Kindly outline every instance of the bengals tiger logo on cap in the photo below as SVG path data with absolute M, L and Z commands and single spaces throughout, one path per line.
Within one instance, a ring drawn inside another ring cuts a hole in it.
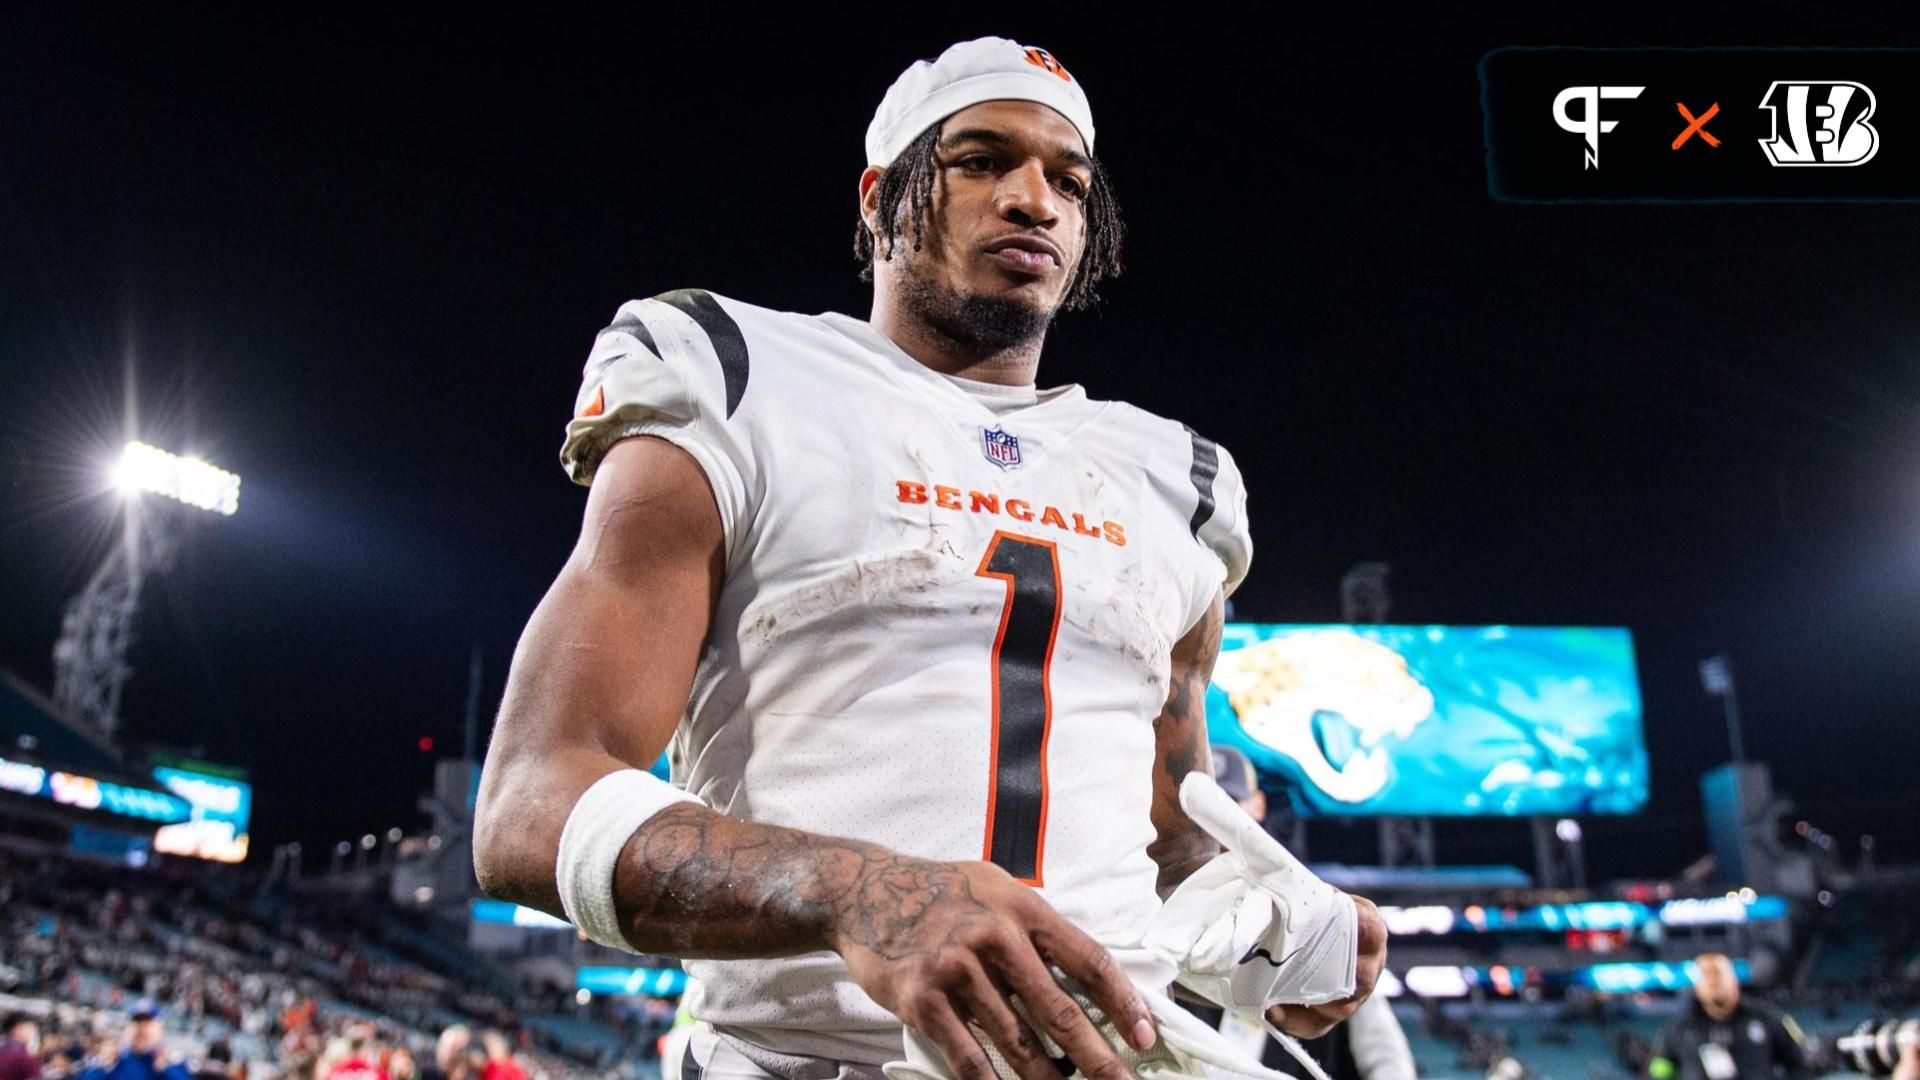
M 1059 63 L 1055 57 L 1046 50 L 1034 47 L 1027 47 L 1025 53 L 1027 62 L 1042 68 L 1059 77 L 1064 81 L 1073 82 L 1072 78 L 1068 71 Z

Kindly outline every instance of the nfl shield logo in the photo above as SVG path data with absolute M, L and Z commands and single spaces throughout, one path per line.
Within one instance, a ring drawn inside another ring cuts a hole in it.
M 1018 437 L 997 428 L 990 429 L 982 428 L 982 451 L 987 460 L 1003 469 L 1010 469 L 1021 465 L 1021 453 Z

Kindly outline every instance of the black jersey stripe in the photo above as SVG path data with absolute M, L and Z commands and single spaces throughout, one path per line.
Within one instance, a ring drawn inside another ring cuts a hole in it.
M 1190 477 L 1197 494 L 1197 506 L 1190 522 L 1190 530 L 1197 539 L 1200 530 L 1213 516 L 1216 506 L 1213 487 L 1218 471 L 1218 458 L 1217 445 L 1194 431 L 1191 427 L 1186 427 L 1192 446 L 1192 461 Z
M 616 319 L 614 323 L 603 332 L 620 332 L 625 333 L 639 340 L 656 359 L 664 358 L 645 322 L 636 315 L 623 311 Z
M 727 402 L 726 415 L 730 418 L 737 408 L 745 392 L 749 375 L 749 355 L 742 331 L 735 320 L 727 314 L 711 294 L 703 290 L 687 289 L 662 294 L 653 298 L 674 307 L 688 315 L 704 330 L 711 341 L 724 378 Z
M 1049 543 L 1030 541 L 1008 533 L 997 533 L 979 573 L 1008 581 L 1008 598 L 994 650 L 994 754 L 988 859 L 1022 882 L 1039 885 L 1047 803 L 1046 753 L 1051 720 L 1049 667 L 1058 631 L 1061 599 L 1055 548 Z

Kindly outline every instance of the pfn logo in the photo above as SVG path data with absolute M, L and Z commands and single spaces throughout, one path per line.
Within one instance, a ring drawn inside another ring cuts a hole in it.
M 1600 119 L 1600 102 L 1604 99 L 1631 99 L 1639 96 L 1645 87 L 1586 86 L 1564 88 L 1556 97 L 1553 106 L 1554 119 L 1562 130 L 1583 136 L 1587 144 L 1583 169 L 1598 169 L 1598 152 L 1600 135 L 1614 131 L 1619 121 Z M 1568 107 L 1576 98 L 1584 103 L 1583 115 L 1578 118 L 1569 115 Z
M 1777 167 L 1815 166 L 1842 167 L 1862 165 L 1874 157 L 1879 147 L 1878 131 L 1868 123 L 1876 108 L 1873 92 L 1863 84 L 1843 81 L 1773 82 L 1759 104 L 1771 117 L 1772 135 L 1759 143 L 1771 164 Z

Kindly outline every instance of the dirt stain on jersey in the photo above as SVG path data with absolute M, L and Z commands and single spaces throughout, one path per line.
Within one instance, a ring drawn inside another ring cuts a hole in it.
M 1082 602 L 1066 604 L 1062 616 L 1063 620 L 1091 640 L 1103 643 L 1149 669 L 1149 681 L 1157 681 L 1152 674 L 1170 653 L 1171 643 L 1160 628 L 1151 608 L 1151 593 L 1143 567 L 1129 561 L 1120 567 L 1116 578 L 1103 596 L 1083 581 L 1069 584 L 1070 590 L 1084 595 Z
M 742 637 L 765 643 L 821 618 L 853 608 L 873 609 L 883 605 L 895 611 L 916 611 L 919 605 L 899 603 L 900 598 L 930 592 L 944 580 L 943 565 L 956 562 L 949 545 L 904 550 L 854 561 L 845 568 L 820 581 L 799 588 L 759 606 L 743 626 Z
M 1080 474 L 1079 479 L 1079 495 L 1082 501 L 1089 504 L 1098 504 L 1106 483 L 1103 477 L 1095 470 L 1090 469 Z

